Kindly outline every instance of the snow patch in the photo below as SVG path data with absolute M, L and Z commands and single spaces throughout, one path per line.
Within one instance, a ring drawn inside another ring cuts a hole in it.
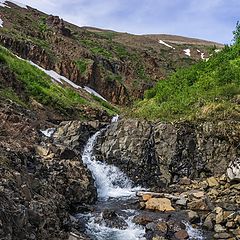
M 215 49 L 214 51 L 217 53 L 221 51 L 221 49 Z
M 52 70 L 47 70 L 43 68 L 31 61 L 27 60 L 24 59 L 14 54 L 18 59 L 25 61 L 31 64 L 31 65 L 36 67 L 45 73 L 49 76 L 50 76 L 52 80 L 61 84 L 63 84 L 63 81 L 67 83 L 76 89 L 80 89 L 81 87 L 78 85 L 72 82 L 72 81 L 65 77 Z
M 205 56 L 205 53 L 201 53 L 201 59 L 205 60 L 203 59 L 205 59 L 204 54 Z
M 118 122 L 119 118 L 119 115 L 115 115 L 115 117 L 114 115 L 111 121 L 111 123 L 112 123 Z
M 159 43 L 164 45 L 170 48 L 175 49 L 175 48 L 161 40 L 159 40 Z
M 197 51 L 199 54 L 201 52 L 198 48 Z
M 93 95 L 100 98 L 105 101 L 108 102 L 105 98 L 104 98 L 98 93 L 94 90 L 89 87 L 85 86 L 84 85 L 84 90 Z
M 3 27 L 3 21 L 0 17 L 0 27 Z
M 51 77 L 51 79 L 57 82 L 62 84 L 63 83 L 62 81 L 66 82 L 67 83 L 76 89 L 80 89 L 81 87 L 74 83 L 72 81 L 61 75 L 52 70 L 46 70 L 43 68 L 39 66 L 31 61 L 28 61 L 30 64 L 38 68 L 44 72 L 49 76 Z
M 55 128 L 49 128 L 45 130 L 40 130 L 41 133 L 45 136 L 49 138 L 53 135 L 56 130 Z
M 21 3 L 11 0 L 0 0 L 0 7 L 6 7 L 11 8 L 7 5 L 7 1 L 8 2 L 12 3 L 22 8 L 28 9 L 26 8 L 28 8 L 27 5 Z
M 191 56 L 191 50 L 189 49 L 185 49 L 183 50 L 185 53 L 185 55 L 190 56 Z

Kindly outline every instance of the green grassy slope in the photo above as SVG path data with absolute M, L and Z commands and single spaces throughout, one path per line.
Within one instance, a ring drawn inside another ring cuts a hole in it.
M 81 96 L 82 94 L 74 89 L 65 85 L 65 86 L 52 82 L 51 78 L 45 73 L 39 69 L 25 61 L 18 58 L 6 49 L 0 46 L 0 70 L 8 69 L 8 72 L 12 74 L 7 81 L 13 81 L 12 84 L 7 83 L 0 76 L 0 96 L 13 101 L 26 107 L 30 107 L 30 100 L 33 99 L 44 106 L 50 107 L 55 110 L 63 114 L 71 114 L 75 111 L 79 117 L 85 117 L 80 115 L 81 110 L 85 105 L 94 109 L 105 110 L 111 115 L 115 114 L 118 110 L 110 104 L 104 103 L 95 97 L 86 94 L 88 98 Z M 21 88 L 20 92 L 15 90 Z
M 214 55 L 207 61 L 202 61 L 191 67 L 184 69 L 178 71 L 163 81 L 159 81 L 155 87 L 145 92 L 145 99 L 136 103 L 134 108 L 133 115 L 139 117 L 143 117 L 149 119 L 170 121 L 175 120 L 188 120 L 207 119 L 216 120 L 231 119 L 240 120 L 240 44 L 235 44 L 232 46 L 227 46 L 220 52 L 212 54 Z

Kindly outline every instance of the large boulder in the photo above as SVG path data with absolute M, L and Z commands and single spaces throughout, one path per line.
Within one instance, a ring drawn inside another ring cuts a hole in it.
M 129 176 L 136 184 L 140 184 L 144 186 L 150 186 L 161 185 L 160 178 L 161 173 L 159 168 L 160 162 L 156 155 L 155 150 L 154 129 L 152 125 L 146 121 L 133 120 L 127 119 L 129 120 L 123 120 L 112 124 L 100 138 L 96 150 L 96 154 L 98 159 L 109 163 L 117 166 Z

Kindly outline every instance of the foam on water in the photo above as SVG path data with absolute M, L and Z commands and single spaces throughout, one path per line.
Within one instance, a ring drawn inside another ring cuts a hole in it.
M 199 229 L 195 228 L 192 227 L 190 223 L 186 222 L 183 223 L 186 225 L 186 231 L 188 232 L 189 238 L 189 239 L 194 240 L 203 240 L 207 239 L 203 236 L 203 232 Z
M 134 215 L 129 216 L 125 221 L 126 222 L 128 226 L 126 229 L 122 229 L 114 228 L 107 227 L 104 221 L 99 221 L 99 219 L 95 216 L 91 216 L 90 213 L 87 217 L 89 218 L 87 225 L 86 223 L 87 232 L 91 237 L 92 235 L 92 239 L 101 240 L 121 240 L 125 239 L 130 240 L 145 240 L 144 233 L 145 235 L 145 230 L 142 226 L 134 224 L 132 220 L 133 220 Z M 98 219 L 97 221 L 95 220 Z

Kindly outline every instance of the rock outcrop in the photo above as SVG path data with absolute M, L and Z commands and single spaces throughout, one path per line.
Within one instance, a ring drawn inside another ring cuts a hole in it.
M 145 121 L 127 120 L 115 123 L 110 126 L 99 140 L 98 148 L 97 146 L 96 150 L 96 154 L 99 160 L 104 160 L 111 164 L 118 166 L 122 170 L 127 173 L 127 174 L 136 184 L 140 184 L 144 186 L 161 186 L 160 170 L 159 168 L 160 164 L 159 160 L 156 156 L 154 134 L 152 125 Z
M 98 130 L 101 125 L 99 122 L 84 123 L 75 121 L 62 123 L 57 129 L 55 133 L 56 138 L 47 138 L 39 131 L 41 125 L 50 125 L 40 120 L 37 114 L 11 102 L 0 102 L 0 106 L 1 112 L 0 117 L 1 121 L 0 140 L 0 173 L 1 177 L 0 190 L 0 239 L 68 239 L 70 232 L 74 232 L 80 236 L 81 229 L 79 224 L 74 222 L 71 213 L 81 211 L 83 206 L 94 203 L 97 197 L 97 193 L 92 176 L 81 160 L 81 151 L 89 136 Z M 78 239 L 88 239 L 83 237 Z
M 109 127 L 104 136 L 100 138 L 97 152 L 100 159 L 104 159 L 109 163 L 114 164 L 127 173 L 130 178 L 144 186 L 160 186 L 160 183 L 169 184 L 173 182 L 177 182 L 181 177 L 188 177 L 192 179 L 199 178 L 204 178 L 217 175 L 219 176 L 227 171 L 227 167 L 231 178 L 237 178 L 238 170 L 238 158 L 239 154 L 238 145 L 240 137 L 239 123 L 235 122 L 224 122 L 214 123 L 208 122 L 196 124 L 186 122 L 173 124 L 161 123 L 151 124 L 145 121 L 133 120 L 122 120 Z

